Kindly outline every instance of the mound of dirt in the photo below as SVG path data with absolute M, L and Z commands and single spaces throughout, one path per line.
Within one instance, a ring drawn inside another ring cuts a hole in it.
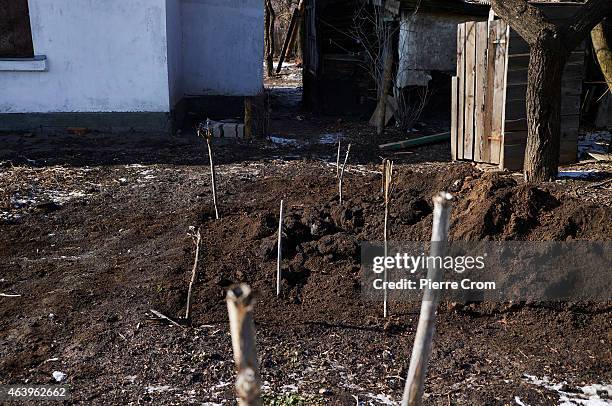
M 553 185 L 539 186 L 517 182 L 516 180 L 499 174 L 486 174 L 482 176 L 465 182 L 455 205 L 451 234 L 454 240 L 523 240 L 562 241 L 574 239 L 591 240 L 609 240 L 612 236 L 612 226 L 610 222 L 610 209 L 585 204 L 581 201 L 565 194 Z
M 612 236 L 609 221 L 612 209 L 594 207 L 567 195 L 553 184 L 540 186 L 525 183 L 505 174 L 482 174 L 469 165 L 454 165 L 452 170 L 421 172 L 399 169 L 390 204 L 389 223 L 390 240 L 423 241 L 431 237 L 432 209 L 431 197 L 440 190 L 452 191 L 455 197 L 450 234 L 452 240 L 607 240 Z M 283 259 L 281 299 L 300 306 L 279 316 L 287 321 L 329 319 L 355 322 L 365 317 L 360 287 L 360 243 L 368 241 L 373 242 L 382 240 L 384 206 L 379 192 L 380 179 L 375 176 L 352 177 L 345 202 L 339 206 L 334 178 L 320 178 L 315 195 L 299 198 L 298 202 L 313 199 L 307 204 L 289 204 L 284 220 L 282 251 Z M 195 306 L 205 309 L 214 308 L 224 312 L 223 295 L 228 284 L 247 281 L 258 289 L 264 302 L 276 302 L 275 283 L 278 231 L 278 217 L 267 206 L 248 211 L 231 209 L 234 214 L 222 222 L 231 224 L 223 226 L 212 218 L 202 225 L 205 241 L 224 241 L 214 245 L 215 255 L 207 261 L 215 278 L 203 277 L 201 292 L 210 292 L 196 295 Z M 278 320 L 279 315 L 273 310 L 261 309 L 259 315 L 262 319 Z M 313 183 L 309 176 L 302 174 L 301 183 Z M 293 203 L 296 197 L 289 193 L 284 199 Z M 201 322 L 211 322 L 207 315 Z M 233 204 L 240 208 L 239 199 Z M 242 253 L 235 259 L 235 251 Z

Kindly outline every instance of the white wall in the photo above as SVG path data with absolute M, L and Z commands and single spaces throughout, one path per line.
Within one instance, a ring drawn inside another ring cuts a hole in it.
M 169 94 L 166 25 L 166 0 L 29 0 L 35 54 L 48 56 L 48 72 L 10 72 L 0 71 L 0 113 L 37 112 L 131 112 L 135 111 L 152 112 L 169 112 Z
M 472 16 L 450 14 L 446 15 L 425 13 L 404 15 L 400 23 L 398 82 L 402 86 L 418 85 L 426 86 L 431 78 L 429 72 L 433 70 L 446 72 L 450 73 L 456 71 L 457 33 L 457 25 L 466 21 L 474 20 L 479 18 Z
M 263 0 L 29 0 L 35 54 L 48 56 L 48 72 L 18 72 L 0 71 L 0 113 L 101 112 L 169 112 L 183 96 L 220 95 L 248 96 L 258 94 L 263 86 Z
M 263 0 L 182 0 L 183 48 L 183 75 L 182 82 L 183 90 L 186 95 L 224 95 L 245 96 L 258 94 L 263 87 L 263 48 L 264 12 Z

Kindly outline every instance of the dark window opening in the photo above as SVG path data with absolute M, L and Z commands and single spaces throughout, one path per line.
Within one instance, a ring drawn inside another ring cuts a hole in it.
M 28 0 L 0 0 L 0 58 L 32 58 L 34 54 L 28 4 Z

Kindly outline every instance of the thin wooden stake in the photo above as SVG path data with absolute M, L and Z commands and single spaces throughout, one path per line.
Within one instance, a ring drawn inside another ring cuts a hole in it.
M 213 132 L 210 126 L 210 119 L 207 119 L 205 128 L 206 132 L 205 136 L 207 144 L 208 149 L 210 166 L 211 178 L 211 185 L 213 197 L 213 201 L 215 213 L 215 216 L 217 220 L 220 218 L 217 204 L 216 185 L 216 174 L 213 159 L 212 147 L 211 143 L 213 136 Z M 199 129 L 198 130 L 198 135 L 202 136 Z
M 425 289 L 418 324 L 408 373 L 401 406 L 415 406 L 420 405 L 425 381 L 435 328 L 436 311 L 440 296 L 440 290 Z M 449 193 L 441 192 L 433 198 L 434 205 L 432 239 L 430 254 L 433 257 L 441 257 L 445 255 L 452 203 L 452 197 Z M 442 270 L 436 267 L 435 265 L 428 269 L 427 277 L 433 281 L 440 281 L 442 277 Z
M 213 157 L 212 153 L 211 140 L 207 138 L 207 143 L 209 154 L 210 163 L 211 177 L 211 181 L 213 197 L 213 201 L 215 213 L 215 216 L 217 220 L 220 218 L 217 204 L 216 183 L 216 174 L 213 162 Z
M 0 297 L 14 298 L 21 297 L 21 295 L 19 294 L 12 294 L 0 293 Z
M 284 200 L 281 200 L 280 207 L 279 222 L 278 235 L 277 258 L 276 293 L 278 297 L 281 292 L 281 275 L 282 253 L 282 238 L 283 218 Z
M 249 286 L 245 284 L 241 284 L 232 287 L 227 293 L 227 303 L 234 359 L 237 371 L 236 388 L 239 406 L 260 406 L 262 402 L 260 397 L 261 391 L 261 378 L 258 365 L 255 330 L 252 312 L 254 301 L 254 296 Z
M 344 162 L 341 169 L 339 179 L 339 203 L 342 204 L 343 200 L 343 179 L 345 168 L 347 164 L 348 159 L 351 147 L 350 143 L 347 148 L 347 149 L 345 157 Z
M 393 161 L 385 159 L 383 162 L 383 185 L 385 209 L 384 214 L 384 257 L 386 258 L 388 254 L 388 209 L 393 181 Z M 388 294 L 385 283 L 385 288 L 383 292 L 384 297 L 383 312 L 384 317 L 386 318 L 388 314 Z M 388 279 L 386 267 L 383 274 L 383 282 L 387 282 Z
M 199 227 L 197 231 L 194 238 L 194 242 L 196 246 L 195 257 L 194 264 L 192 270 L 192 274 L 188 289 L 186 309 L 185 318 L 186 320 L 190 320 L 191 313 L 190 315 L 191 302 L 193 286 L 196 280 L 198 264 L 201 239 L 201 233 Z
M 185 328 L 186 327 L 182 325 L 177 322 L 171 318 L 153 309 L 149 309 L 152 314 L 160 319 L 166 320 L 167 321 L 171 323 L 171 324 L 181 328 Z
M 338 180 L 340 177 L 340 163 L 341 145 L 341 141 L 338 141 L 337 158 L 336 162 L 337 176 Z

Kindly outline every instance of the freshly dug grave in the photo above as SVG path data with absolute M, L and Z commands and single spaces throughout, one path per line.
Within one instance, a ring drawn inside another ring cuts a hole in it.
M 380 177 L 375 166 L 353 166 L 346 176 L 345 203 L 339 206 L 334 168 L 317 161 L 258 161 L 219 167 L 220 220 L 213 220 L 207 168 L 164 165 L 95 167 L 81 174 L 84 182 L 94 185 L 84 196 L 52 210 L 35 209 L 0 225 L 1 291 L 22 294 L 20 298 L 0 298 L 0 383 L 51 383 L 53 370 L 65 372 L 75 401 L 90 404 L 127 403 L 182 404 L 190 402 L 230 403 L 233 398 L 233 368 L 224 297 L 228 286 L 246 281 L 259 292 L 255 313 L 266 398 L 271 404 L 355 404 L 355 399 L 381 405 L 400 398 L 417 319 L 418 304 L 391 303 L 392 318 L 383 320 L 381 304 L 365 301 L 360 292 L 359 243 L 381 240 L 383 224 Z M 568 393 L 586 385 L 612 382 L 611 326 L 610 308 L 603 304 L 549 304 L 522 306 L 471 305 L 460 310 L 446 305 L 441 306 L 435 346 L 426 391 L 426 404 L 512 404 L 517 396 L 527 404 L 555 404 L 561 395 L 528 377 L 548 377 L 553 384 L 565 381 Z M 506 175 L 483 174 L 466 164 L 431 163 L 398 166 L 390 213 L 390 237 L 395 240 L 428 240 L 431 233 L 431 196 L 439 190 L 450 190 L 456 197 L 450 236 L 455 240 L 610 240 L 612 233 L 612 208 L 591 206 L 566 194 L 560 185 L 531 186 Z M 201 227 L 202 239 L 199 277 L 195 287 L 192 327 L 183 329 L 147 321 L 150 308 L 176 318 L 183 314 L 194 249 L 188 227 Z M 275 249 L 279 199 L 286 199 L 283 296 L 275 296 Z

